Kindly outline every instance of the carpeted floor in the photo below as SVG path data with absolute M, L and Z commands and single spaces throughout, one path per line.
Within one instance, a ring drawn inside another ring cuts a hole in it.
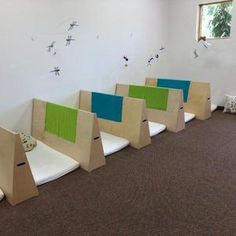
M 129 236 L 136 235 L 184 235 L 188 236 L 211 235 L 236 235 L 236 116 L 216 111 L 211 119 L 206 121 L 194 120 L 188 124 L 185 130 L 176 134 L 167 132 L 153 138 L 151 145 L 141 150 L 127 148 L 120 152 L 109 157 L 106 166 L 91 173 L 78 170 L 58 180 L 40 187 L 40 196 L 27 201 L 12 208 L 6 201 L 0 202 L 0 235 L 28 236 L 35 235 L 39 236 L 56 235 L 110 235 L 125 235 Z

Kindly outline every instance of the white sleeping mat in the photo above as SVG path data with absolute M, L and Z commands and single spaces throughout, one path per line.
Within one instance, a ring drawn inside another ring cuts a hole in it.
M 4 198 L 4 194 L 0 188 L 0 201 Z
M 129 145 L 129 141 L 126 139 L 116 136 L 113 135 L 105 132 L 100 132 L 101 136 L 102 146 L 103 146 L 104 156 L 107 156 L 111 154 L 119 151 Z
M 154 122 L 150 122 L 149 120 L 148 125 L 149 123 L 149 129 L 150 135 L 151 137 L 156 135 L 162 132 L 166 129 L 166 126 L 163 124 L 158 123 Z
M 211 112 L 214 112 L 216 110 L 218 106 L 215 104 L 211 103 Z
M 184 112 L 186 113 L 184 113 L 185 123 L 186 123 L 190 121 L 195 118 L 195 114 L 191 113 Z
M 54 180 L 63 176 L 79 167 L 79 163 L 73 159 L 68 156 L 61 153 L 51 148 L 40 141 L 37 141 L 37 146 L 31 151 L 26 153 L 27 158 L 35 181 L 36 185 L 40 185 Z

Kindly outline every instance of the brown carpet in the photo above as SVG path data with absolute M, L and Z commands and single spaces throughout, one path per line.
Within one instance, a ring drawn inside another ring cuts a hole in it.
M 11 235 L 17 236 L 28 235 L 46 236 L 51 235 L 141 235 L 184 235 L 188 236 L 195 235 L 236 235 L 236 116 L 216 111 L 211 119 L 206 121 L 195 120 L 189 123 L 184 131 L 176 134 L 167 132 L 153 138 L 151 145 L 141 150 L 127 148 L 120 152 L 109 157 L 106 166 L 91 173 L 78 170 L 58 180 L 39 187 L 40 196 L 25 202 L 15 207 L 11 207 L 6 201 L 0 202 L 0 236 Z

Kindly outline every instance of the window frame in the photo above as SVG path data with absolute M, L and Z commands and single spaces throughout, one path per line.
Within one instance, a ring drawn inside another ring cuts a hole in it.
M 204 36 L 204 35 L 201 35 L 202 31 L 202 16 L 203 6 L 218 4 L 222 3 L 226 3 L 231 2 L 233 5 L 233 0 L 219 0 L 221 1 L 216 1 L 212 2 L 204 3 L 199 4 L 198 9 L 198 25 L 197 36 L 197 40 L 200 41 Z M 222 37 L 224 38 L 216 37 L 208 38 L 205 36 L 205 38 L 205 39 L 210 40 L 226 39 L 230 39 L 231 37 L 231 33 L 229 37 Z

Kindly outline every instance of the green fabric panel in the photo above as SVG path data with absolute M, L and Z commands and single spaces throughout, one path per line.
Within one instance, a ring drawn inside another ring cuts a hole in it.
M 145 99 L 147 108 L 161 110 L 167 110 L 168 98 L 169 90 L 164 88 L 158 88 L 154 87 L 142 86 L 130 85 L 129 88 L 129 97 Z
M 63 106 L 51 103 L 47 103 L 46 106 L 45 128 L 45 132 L 46 131 L 53 134 L 58 136 L 68 141 L 75 143 L 76 139 L 77 120 L 78 110 L 76 109 Z

